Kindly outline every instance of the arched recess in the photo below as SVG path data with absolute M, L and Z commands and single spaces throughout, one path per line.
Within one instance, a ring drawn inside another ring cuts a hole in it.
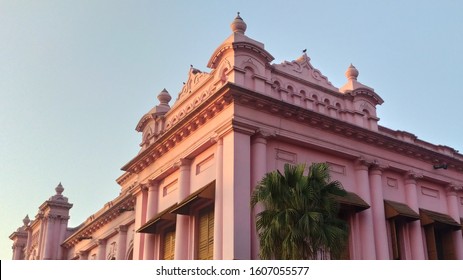
M 133 245 L 133 241 L 131 241 L 129 245 L 129 247 L 127 251 L 126 258 L 128 260 L 133 260 L 133 252 L 134 250 Z
M 368 128 L 370 128 L 370 114 L 369 110 L 365 109 L 362 110 L 363 116 L 363 127 Z
M 254 79 L 255 73 L 254 69 L 248 66 L 244 68 L 245 72 L 244 79 L 244 83 L 246 88 L 253 90 L 255 89 L 255 81 Z

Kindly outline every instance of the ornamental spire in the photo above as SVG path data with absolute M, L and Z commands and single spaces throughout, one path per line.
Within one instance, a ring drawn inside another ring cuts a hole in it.
M 236 17 L 231 24 L 231 28 L 234 33 L 237 33 L 244 34 L 246 30 L 247 26 L 246 24 L 240 16 L 240 12 L 238 12 Z

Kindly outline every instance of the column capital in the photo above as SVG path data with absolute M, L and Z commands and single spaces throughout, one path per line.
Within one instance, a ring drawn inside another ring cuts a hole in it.
M 276 133 L 277 132 L 264 129 L 258 129 L 253 136 L 254 139 L 266 139 L 277 136 L 276 135 Z
M 97 239 L 95 242 L 96 245 L 101 246 L 102 246 L 106 245 L 106 241 L 108 240 L 105 239 Z
M 446 185 L 445 189 L 448 196 L 452 195 L 456 196 L 458 192 L 463 190 L 463 185 L 460 185 L 453 182 L 450 182 L 450 183 Z
M 192 161 L 191 159 L 182 158 L 180 159 L 174 163 L 174 167 L 178 168 L 185 167 L 189 167 L 191 165 Z
M 127 233 L 128 229 L 128 226 L 126 225 L 120 225 L 114 228 L 116 232 L 121 233 Z
M 413 170 L 408 170 L 404 175 L 405 183 L 408 184 L 416 184 L 416 180 L 423 178 L 423 174 L 421 173 L 419 173 Z
M 140 183 L 138 184 L 131 189 L 132 195 L 136 196 L 140 193 L 145 192 L 148 190 L 147 184 L 142 184 Z
M 210 137 L 210 142 L 214 144 L 216 143 L 220 145 L 221 144 L 223 144 L 223 138 L 216 132 L 214 132 Z
M 368 170 L 371 165 L 373 161 L 365 158 L 366 157 L 360 156 L 355 160 L 354 167 L 357 170 Z
M 370 171 L 372 174 L 381 175 L 383 171 L 389 168 L 389 165 L 383 164 L 381 163 L 377 160 L 373 160 L 370 165 Z
M 159 186 L 159 182 L 161 182 L 157 179 L 148 179 L 147 183 L 143 184 L 149 189 L 147 190 L 150 190 Z

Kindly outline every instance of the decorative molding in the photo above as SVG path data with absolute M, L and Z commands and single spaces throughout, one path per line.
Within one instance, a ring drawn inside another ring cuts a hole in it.
M 168 184 L 166 184 L 163 188 L 163 197 L 164 197 L 177 190 L 178 186 L 178 179 L 176 179 Z
M 212 154 L 210 155 L 197 164 L 196 165 L 196 175 L 197 175 L 214 165 L 214 154 Z
M 394 189 L 398 190 L 398 180 L 395 178 L 387 177 L 386 180 L 387 187 L 388 186 Z
M 423 186 L 421 186 L 421 191 L 422 195 L 439 199 L 440 197 L 439 190 L 438 190 L 431 188 Z
M 447 194 L 456 195 L 456 193 L 462 191 L 463 189 L 463 185 L 459 185 L 453 182 L 452 182 L 448 184 L 445 189 L 446 189 Z
M 135 204 L 135 197 L 129 193 L 123 196 L 120 196 L 113 200 L 109 209 L 102 208 L 96 213 L 92 215 L 93 217 L 91 220 L 90 217 L 71 234 L 61 245 L 66 248 L 70 248 L 82 241 L 79 237 L 90 237 L 93 233 L 124 213 L 119 210 L 122 208 L 129 209 L 134 208 Z
M 423 178 L 423 174 L 422 173 L 418 173 L 412 170 L 410 170 L 406 172 L 404 176 L 405 182 L 407 184 L 415 184 L 416 186 L 416 181 L 419 179 Z
M 343 175 L 347 175 L 346 172 L 346 166 L 330 162 L 326 162 L 329 164 L 329 169 L 331 172 Z
M 293 164 L 297 163 L 297 154 L 295 153 L 280 149 L 276 148 L 275 151 L 275 159 L 278 161 L 282 161 L 286 163 L 289 163 Z

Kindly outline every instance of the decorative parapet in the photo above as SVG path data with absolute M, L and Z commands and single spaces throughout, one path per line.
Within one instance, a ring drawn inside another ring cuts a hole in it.
M 92 234 L 100 228 L 109 223 L 117 217 L 123 214 L 124 212 L 134 210 L 135 201 L 134 197 L 129 193 L 124 196 L 120 196 L 110 202 L 106 203 L 104 207 L 94 214 L 89 217 L 84 223 L 79 226 L 75 230 L 62 244 L 65 248 L 70 248 L 74 246 L 78 243 L 92 236 Z
M 304 52 L 302 56 L 290 62 L 286 61 L 279 64 L 272 64 L 273 69 L 275 70 L 275 74 L 281 74 L 283 73 L 303 80 L 329 89 L 337 92 L 339 90 L 333 86 L 326 76 L 322 75 L 323 74 L 319 70 L 312 66 L 310 62 L 310 58 Z

